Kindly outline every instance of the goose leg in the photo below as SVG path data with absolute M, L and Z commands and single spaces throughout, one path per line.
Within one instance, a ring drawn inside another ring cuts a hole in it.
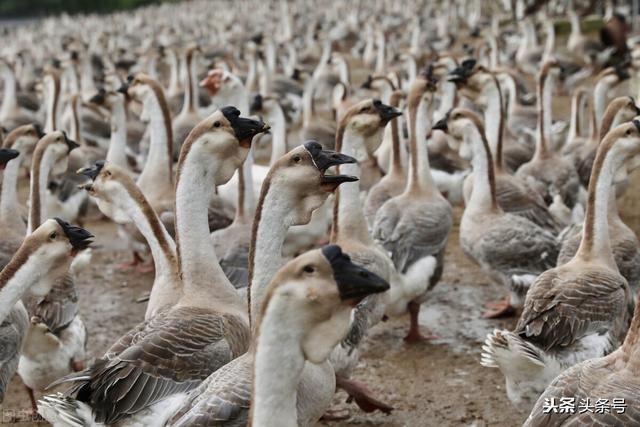
M 137 251 L 133 251 L 132 254 L 133 255 L 131 261 L 116 265 L 118 269 L 120 269 L 124 270 L 134 268 L 136 267 L 144 262 L 144 260 L 141 256 Z
M 37 401 L 36 401 L 33 389 L 28 386 L 25 384 L 26 389 L 30 399 L 32 408 L 33 414 L 37 414 Z
M 435 335 L 426 336 L 421 334 L 418 320 L 420 309 L 420 303 L 412 301 L 408 305 L 408 309 L 410 316 L 410 327 L 408 332 L 404 339 L 407 342 L 419 342 L 431 340 L 440 338 Z
M 388 415 L 395 408 L 382 402 L 373 397 L 368 389 L 364 384 L 352 379 L 348 379 L 338 375 L 336 375 L 336 388 L 339 388 L 345 391 L 349 396 L 347 400 L 348 403 L 354 401 L 363 412 L 370 413 L 379 410 Z
M 510 298 L 507 294 L 507 296 L 501 300 L 488 303 L 484 305 L 489 309 L 483 314 L 483 318 L 496 318 L 509 317 L 514 315 L 516 310 L 510 302 Z

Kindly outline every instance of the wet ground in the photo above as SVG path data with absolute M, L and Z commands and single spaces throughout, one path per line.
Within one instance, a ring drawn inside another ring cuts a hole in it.
M 503 378 L 497 370 L 483 368 L 479 363 L 480 347 L 486 333 L 497 327 L 509 327 L 514 321 L 487 321 L 481 318 L 482 302 L 500 297 L 503 291 L 491 283 L 464 255 L 459 246 L 456 226 L 448 247 L 444 276 L 429 300 L 422 308 L 420 319 L 424 334 L 436 334 L 439 338 L 424 344 L 408 345 L 402 340 L 409 318 L 392 319 L 376 326 L 364 344 L 362 360 L 353 377 L 366 383 L 377 396 L 395 408 L 391 415 L 362 413 L 354 404 L 344 404 L 345 395 L 337 394 L 336 405 L 350 410 L 350 417 L 344 421 L 322 424 L 336 427 L 351 426 L 515 426 L 521 423 L 525 415 L 517 412 L 506 399 Z M 145 306 L 135 301 L 150 289 L 153 275 L 115 269 L 116 264 L 127 261 L 129 254 L 115 237 L 115 227 L 107 221 L 91 221 L 84 226 L 96 235 L 96 243 L 101 246 L 94 250 L 92 262 L 78 280 L 81 303 L 81 313 L 89 332 L 88 354 L 90 358 L 99 357 L 118 337 L 143 318 Z M 27 393 L 16 377 L 11 385 L 4 403 L 5 409 L 26 409 L 30 406 Z M 26 427 L 35 423 L 19 423 Z M 461 211 L 455 210 L 459 220 Z

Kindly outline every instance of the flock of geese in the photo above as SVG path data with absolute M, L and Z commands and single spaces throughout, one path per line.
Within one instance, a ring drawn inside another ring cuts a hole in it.
M 640 426 L 640 314 L 634 312 L 640 281 L 640 242 L 618 213 L 615 199 L 635 191 L 628 176 L 640 163 L 640 107 L 631 95 L 640 88 L 640 38 L 634 39 L 630 17 L 638 2 L 528 1 L 294 1 L 263 2 L 214 0 L 157 6 L 103 16 L 61 16 L 5 28 L 0 59 L 1 97 L 0 290 L 0 403 L 16 372 L 29 391 L 33 409 L 55 426 L 312 426 L 321 418 L 339 418 L 330 405 L 338 387 L 365 412 L 393 410 L 352 377 L 368 330 L 388 317 L 408 316 L 407 345 L 427 339 L 418 322 L 420 308 L 442 277 L 455 208 L 462 212 L 459 233 L 463 252 L 506 291 L 503 299 L 487 303 L 485 317 L 517 316 L 515 329 L 490 331 L 482 348 L 481 364 L 504 374 L 507 398 L 519 409 L 530 413 L 525 426 L 597 425 Z M 112 229 L 131 252 L 131 262 L 119 267 L 155 272 L 144 317 L 90 365 L 85 362 L 87 331 L 80 315 L 75 280 L 91 260 L 94 235 L 77 225 L 99 216 L 116 224 Z M 547 411 L 546 404 L 564 399 L 625 399 L 625 411 Z M 553 115 L 561 100 L 556 93 L 571 96 L 569 122 Z M 600 23 L 600 37 L 585 34 L 581 26 L 588 12 Z M 568 36 L 556 32 L 567 22 Z

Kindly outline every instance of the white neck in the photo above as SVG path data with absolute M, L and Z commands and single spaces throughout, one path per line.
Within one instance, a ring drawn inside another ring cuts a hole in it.
M 538 118 L 537 134 L 537 138 L 535 155 L 538 159 L 541 155 L 546 155 L 550 149 L 549 145 L 551 136 L 552 112 L 552 96 L 554 85 L 554 77 L 549 73 L 543 81 L 542 96 L 540 100 L 538 100 L 539 106 L 539 114 L 542 116 Z
M 58 95 L 53 77 L 45 80 L 45 92 L 46 114 L 45 127 L 44 132 L 48 133 L 54 131 L 58 129 L 58 110 L 57 112 L 58 104 Z
M 599 130 L 601 126 L 606 106 L 607 100 L 607 93 L 610 89 L 609 84 L 601 79 L 601 80 L 597 82 L 594 91 L 594 96 L 593 100 L 594 104 L 594 109 L 596 124 L 596 129 Z M 602 138 L 605 135 L 601 135 Z
M 48 261 L 46 256 L 42 257 L 37 256 L 39 251 L 29 257 L 23 265 L 19 266 L 12 266 L 18 268 L 13 275 L 4 283 L 0 283 L 0 324 L 4 321 L 16 303 L 21 299 L 28 289 L 37 284 L 41 285 L 44 281 L 47 286 L 50 281 L 46 279 L 52 266 L 50 261 Z M 10 262 L 4 269 L 8 268 L 12 263 Z
M 157 309 L 177 300 L 176 296 L 181 293 L 181 283 L 178 275 L 176 245 L 153 209 L 151 209 L 151 217 L 147 217 L 139 202 L 135 200 L 128 194 L 123 200 L 115 200 L 115 204 L 129 216 L 146 240 L 151 251 L 155 268 L 155 276 L 145 318 L 150 317 Z
M 581 35 L 581 31 L 579 18 L 577 14 L 575 12 L 571 11 L 570 10 L 569 15 L 571 26 L 571 34 L 574 35 Z
M 555 47 L 555 29 L 553 23 L 547 23 L 547 36 L 544 49 L 543 56 L 543 61 L 553 56 L 554 51 Z
M 567 143 L 572 141 L 581 135 L 581 125 L 580 121 L 581 115 L 582 99 L 583 97 L 580 93 L 576 93 L 572 99 L 571 106 L 571 110 L 570 125 L 567 137 Z
M 376 62 L 375 69 L 376 73 L 383 73 L 386 68 L 386 42 L 384 34 L 380 31 L 377 36 L 377 42 L 376 40 L 377 49 Z
M 436 188 L 431 174 L 428 156 L 428 148 L 426 136 L 431 127 L 430 116 L 430 105 L 422 98 L 416 108 L 414 124 L 410 112 L 409 122 L 411 135 L 409 140 L 411 153 L 409 165 L 409 177 L 405 191 L 408 192 L 415 190 L 425 191 L 431 193 Z
M 313 115 L 313 99 L 315 88 L 315 81 L 312 77 L 305 86 L 303 94 L 303 126 L 309 126 L 311 123 Z
M 137 184 L 143 191 L 147 197 L 149 197 L 148 190 L 155 188 L 172 188 L 172 177 L 170 171 L 172 160 L 170 156 L 168 144 L 169 140 L 168 129 L 165 123 L 165 118 L 159 101 L 153 93 L 146 98 L 144 107 L 150 118 L 150 143 L 149 150 L 145 165 L 138 179 Z
M 3 174 L 2 187 L 0 198 L 0 220 L 4 225 L 8 226 L 20 233 L 26 232 L 21 216 L 18 199 L 17 190 L 18 179 L 21 165 L 25 155 L 21 152 L 17 158 L 7 163 Z
M 497 160 L 500 153 L 498 153 L 501 129 L 500 123 L 502 118 L 502 101 L 501 92 L 492 79 L 484 88 L 484 95 L 487 100 L 487 107 L 485 111 L 485 115 L 486 136 L 493 156 L 495 156 L 493 163 L 497 165 Z
M 83 58 L 81 66 L 82 66 L 81 79 L 80 83 L 83 93 L 90 94 L 97 92 L 94 82 L 93 77 L 93 72 L 91 64 L 88 58 Z
M 470 144 L 473 152 L 472 164 L 473 170 L 473 189 L 467 208 L 469 212 L 474 211 L 489 211 L 493 206 L 493 198 L 492 193 L 494 190 L 491 186 L 489 175 L 489 160 L 482 139 L 480 132 L 477 127 L 470 125 L 466 125 L 464 131 L 464 137 L 466 142 Z
M 238 171 L 238 197 L 236 209 L 236 215 L 234 220 L 243 223 L 247 223 L 249 218 L 253 218 L 255 205 L 255 194 L 253 182 L 253 148 L 252 146 L 247 157 L 241 166 Z
M 255 53 L 251 53 L 249 59 L 249 67 L 246 79 L 244 84 L 247 89 L 252 92 L 257 89 L 258 81 L 257 61 L 257 57 Z
M 212 301 L 220 302 L 220 306 L 230 310 L 239 309 L 243 306 L 242 302 L 233 286 L 226 277 L 219 263 L 209 238 L 208 211 L 210 200 L 212 196 L 213 176 L 219 165 L 220 159 L 198 159 L 197 153 L 189 153 L 184 160 L 180 178 L 176 187 L 176 233 L 179 256 L 180 271 L 183 283 L 184 294 L 180 302 L 186 305 L 210 307 Z
M 183 107 L 180 113 L 182 115 L 197 112 L 198 96 L 197 77 L 194 62 L 195 57 L 192 54 L 190 62 L 185 57 L 185 64 L 186 68 L 184 76 L 185 78 L 184 85 L 185 91 Z
M 127 170 L 128 166 L 126 156 L 127 126 L 125 104 L 124 96 L 119 95 L 116 100 L 111 109 L 111 131 L 109 148 L 106 157 L 107 162 L 114 164 Z
M 455 83 L 446 81 L 441 84 L 441 92 L 440 105 L 437 111 L 434 115 L 434 120 L 438 120 L 444 117 L 448 111 L 449 111 L 453 108 L 455 101 L 456 91 L 456 87 Z
M 179 60 L 177 54 L 173 52 L 169 54 L 169 62 L 170 72 L 168 94 L 172 96 L 179 92 L 180 83 L 179 68 Z
M 332 242 L 343 239 L 355 240 L 365 244 L 373 244 L 373 241 L 368 231 L 360 199 L 360 188 L 359 181 L 342 184 L 336 191 L 337 196 L 336 203 L 338 204 L 337 211 L 337 218 L 333 219 L 337 223 L 338 231 L 338 236 L 332 236 Z M 359 133 L 348 127 L 344 133 L 342 144 L 341 153 L 354 157 L 360 161 L 366 157 L 365 138 Z M 356 164 L 344 164 L 339 167 L 340 174 L 360 177 L 360 167 Z
M 14 110 L 18 107 L 16 95 L 16 79 L 14 73 L 9 69 L 5 69 L 2 74 L 4 86 L 4 95 L 2 103 L 0 107 L 0 118 L 3 118 L 9 116 L 13 110 Z
M 287 150 L 286 129 L 286 123 L 284 114 L 280 106 L 276 104 L 273 108 L 269 117 L 271 126 L 272 142 L 272 147 L 270 163 L 272 165 L 279 159 L 286 154 Z
M 295 203 L 288 198 L 285 193 L 276 188 L 270 187 L 264 198 L 262 205 L 257 208 L 261 213 L 257 227 L 254 225 L 255 232 L 254 243 L 255 247 L 253 251 L 254 255 L 253 262 L 249 266 L 251 272 L 250 295 L 252 324 L 257 325 L 260 309 L 267 286 L 283 263 L 282 249 L 288 229 L 294 223 L 290 214 L 295 208 Z
M 275 297 L 270 302 L 260 326 L 260 334 L 257 339 L 257 344 L 254 365 L 254 386 L 252 408 L 251 425 L 257 427 L 298 427 L 297 417 L 296 398 L 297 388 L 305 363 L 305 359 L 301 345 L 305 332 L 292 315 L 292 310 L 282 298 Z

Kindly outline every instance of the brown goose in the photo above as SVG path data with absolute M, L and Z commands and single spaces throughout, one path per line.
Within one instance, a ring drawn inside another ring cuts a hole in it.
M 73 383 L 66 395 L 48 396 L 40 401 L 39 410 L 53 424 L 70 418 L 81 423 L 114 423 L 120 420 L 150 426 L 164 424 L 171 412 L 186 397 L 185 393 L 194 388 L 211 373 L 246 351 L 250 337 L 248 320 L 243 303 L 221 269 L 209 240 L 207 213 L 212 185 L 227 182 L 248 153 L 253 136 L 268 129 L 262 122 L 241 118 L 238 110 L 233 107 L 225 107 L 202 121 L 192 131 L 183 146 L 178 167 L 176 191 L 176 230 L 179 268 L 183 292 L 173 306 L 159 312 L 127 333 L 87 370 L 59 381 Z
M 620 275 L 612 254 L 607 221 L 607 206 L 615 173 L 627 156 L 640 152 L 640 122 L 635 121 L 623 124 L 610 131 L 601 143 L 593 169 L 582 239 L 578 252 L 571 260 L 540 275 L 532 285 L 526 297 L 524 310 L 513 332 L 497 330 L 487 336 L 483 349 L 482 362 L 483 366 L 499 368 L 505 376 L 508 396 L 519 407 L 531 407 L 551 381 L 563 370 L 585 360 L 606 355 L 617 348 L 622 343 L 633 312 L 633 296 L 626 280 Z
M 465 252 L 496 280 L 504 284 L 509 290 L 509 296 L 503 301 L 492 304 L 484 317 L 495 317 L 513 313 L 513 309 L 521 305 L 530 285 L 538 275 L 555 265 L 558 251 L 556 239 L 552 233 L 523 217 L 505 212 L 497 203 L 495 178 L 492 158 L 481 120 L 475 113 L 465 109 L 456 108 L 444 119 L 435 124 L 433 128 L 446 131 L 470 144 L 473 151 L 474 189 L 463 214 L 460 226 L 460 244 Z

